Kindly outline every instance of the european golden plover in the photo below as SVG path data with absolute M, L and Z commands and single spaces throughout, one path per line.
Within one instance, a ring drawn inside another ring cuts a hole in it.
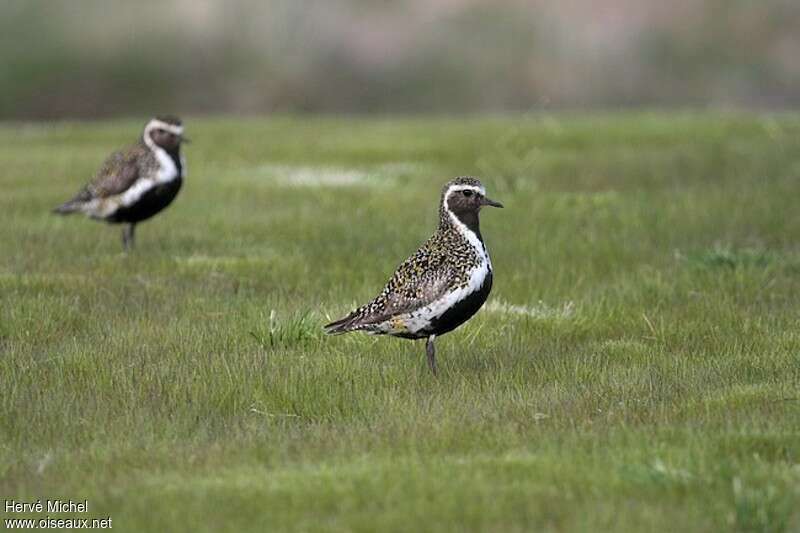
M 342 318 L 325 326 L 327 334 L 338 334 L 354 331 L 412 339 L 426 338 L 426 355 L 431 372 L 437 373 L 434 342 L 435 337 L 453 330 L 473 316 L 485 302 L 491 290 L 493 276 L 491 262 L 479 228 L 479 211 L 483 206 L 504 207 L 499 203 L 486 197 L 485 189 L 479 180 L 471 177 L 459 177 L 447 183 L 442 190 L 437 231 L 410 257 L 401 264 L 383 290 L 376 298 Z
M 185 161 L 181 153 L 181 144 L 188 141 L 183 135 L 184 129 L 179 118 L 172 116 L 160 116 L 152 119 L 146 124 L 140 141 L 127 149 L 114 153 L 106 160 L 92 181 L 81 190 L 75 197 L 54 210 L 58 214 L 81 212 L 92 218 L 112 223 L 127 224 L 123 230 L 123 245 L 126 250 L 134 245 L 134 230 L 136 224 L 153 216 L 168 206 L 178 194 L 186 173 Z

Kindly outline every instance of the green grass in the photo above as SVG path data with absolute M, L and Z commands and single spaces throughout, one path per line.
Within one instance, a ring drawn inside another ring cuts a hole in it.
M 642 114 L 419 119 L 274 118 L 254 120 L 193 119 L 187 122 L 189 175 L 185 189 L 168 212 L 140 226 L 135 253 L 122 255 L 119 230 L 80 218 L 59 218 L 47 212 L 89 177 L 107 152 L 136 136 L 140 122 L 0 126 L 0 494 L 22 500 L 64 498 L 89 501 L 89 517 L 112 516 L 115 529 L 126 531 L 743 531 L 800 531 L 800 117 L 794 115 Z M 434 230 L 440 185 L 458 174 L 477 174 L 506 209 L 484 212 L 482 228 L 495 265 L 495 286 L 487 308 L 461 329 L 438 340 L 440 378 L 428 374 L 421 343 L 356 335 L 324 337 L 320 325 L 377 293 L 395 266 Z

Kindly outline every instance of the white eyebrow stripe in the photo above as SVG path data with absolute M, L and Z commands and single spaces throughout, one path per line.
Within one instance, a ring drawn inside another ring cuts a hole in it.
M 154 129 L 163 129 L 172 133 L 179 136 L 183 134 L 184 130 L 183 126 L 169 124 L 160 120 L 154 119 L 148 123 L 147 128 L 148 131 L 152 131 Z
M 465 190 L 471 190 L 479 193 L 485 196 L 485 188 L 471 185 L 464 185 L 456 184 L 450 186 L 445 196 L 445 200 L 454 192 Z

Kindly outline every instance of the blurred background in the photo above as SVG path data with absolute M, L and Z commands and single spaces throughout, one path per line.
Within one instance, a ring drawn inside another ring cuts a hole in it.
M 634 107 L 692 107 L 779 109 L 800 104 L 800 3 L 796 0 L 603 0 L 571 0 L 560 2 L 537 0 L 408 0 L 395 2 L 356 0 L 317 0 L 229 1 L 189 0 L 127 2 L 95 0 L 4 0 L 0 5 L 0 119 L 41 119 L 127 116 L 165 111 L 183 114 L 301 112 L 346 113 L 446 113 Z

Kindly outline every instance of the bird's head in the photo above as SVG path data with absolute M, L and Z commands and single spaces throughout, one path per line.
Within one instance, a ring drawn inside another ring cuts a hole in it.
M 178 153 L 181 143 L 189 141 L 184 135 L 184 129 L 181 120 L 174 116 L 158 116 L 150 120 L 145 127 L 143 136 L 146 143 L 148 144 L 152 143 L 170 153 Z
M 471 177 L 458 177 L 445 184 L 442 191 L 440 213 L 443 223 L 450 223 L 453 217 L 474 231 L 478 229 L 478 213 L 482 207 L 487 206 L 503 208 L 502 204 L 487 197 L 485 188 L 478 179 Z

